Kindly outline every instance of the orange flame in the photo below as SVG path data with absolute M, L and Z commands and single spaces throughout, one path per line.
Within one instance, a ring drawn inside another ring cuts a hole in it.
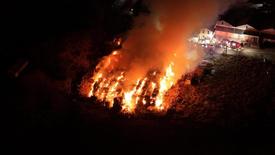
M 162 75 L 156 71 L 149 73 L 144 77 L 139 79 L 133 84 L 130 87 L 125 85 L 125 81 L 127 81 L 125 76 L 125 72 L 118 69 L 113 66 L 117 60 L 117 56 L 121 55 L 119 51 L 114 51 L 113 53 L 106 57 L 97 65 L 94 73 L 91 79 L 88 90 L 85 90 L 88 97 L 95 96 L 99 101 L 103 102 L 107 102 L 109 108 L 113 107 L 114 101 L 117 97 L 121 99 L 120 103 L 122 108 L 122 112 L 129 113 L 134 113 L 138 105 L 146 107 L 153 107 L 153 109 L 160 111 L 167 109 L 169 107 L 169 103 L 164 103 L 165 95 L 168 90 L 172 87 L 175 82 L 174 74 L 174 63 L 172 62 L 170 63 L 165 71 Z M 85 84 L 90 82 L 84 81 Z
M 159 93 L 156 99 L 156 106 L 157 108 L 162 110 L 164 107 L 163 102 L 164 96 L 166 92 L 166 91 L 170 89 L 174 83 L 175 82 L 173 78 L 175 74 L 174 75 L 173 69 L 173 65 L 174 67 L 173 61 L 172 64 L 171 62 L 166 70 L 165 74 L 161 79 L 159 85 L 160 85 L 159 92 Z

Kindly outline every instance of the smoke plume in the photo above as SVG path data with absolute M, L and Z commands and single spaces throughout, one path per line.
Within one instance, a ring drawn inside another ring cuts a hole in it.
M 171 104 L 165 96 L 167 92 L 177 81 L 184 74 L 193 70 L 203 57 L 203 52 L 198 48 L 193 48 L 189 45 L 187 40 L 192 36 L 192 33 L 197 31 L 201 28 L 212 23 L 220 11 L 226 10 L 222 6 L 229 6 L 230 3 L 220 3 L 216 0 L 209 0 L 206 4 L 205 0 L 164 0 L 160 1 L 156 0 L 151 0 L 147 2 L 151 12 L 149 15 L 139 16 L 135 21 L 135 26 L 128 34 L 128 38 L 120 51 L 115 51 L 111 54 L 103 58 L 96 67 L 93 77 L 82 85 L 83 91 L 81 91 L 89 97 L 94 96 L 101 101 L 109 102 L 109 107 L 113 107 L 115 99 L 120 101 L 123 112 L 131 113 L 143 107 L 149 110 L 165 111 L 169 108 Z
M 202 58 L 203 54 L 198 48 L 196 50 L 188 48 L 188 43 L 187 41 L 190 36 L 201 28 L 208 25 L 212 24 L 220 12 L 224 11 L 233 1 L 225 1 L 221 2 L 217 0 L 210 0 L 208 1 L 202 0 L 150 0 L 146 2 L 151 12 L 149 15 L 137 17 L 135 21 L 135 27 L 128 33 L 128 37 L 123 46 L 123 55 L 119 65 L 128 69 L 127 78 L 130 83 L 145 75 L 152 68 L 162 71 L 171 62 L 173 62 L 175 67 L 175 74 L 177 80 L 181 75 L 194 69 Z

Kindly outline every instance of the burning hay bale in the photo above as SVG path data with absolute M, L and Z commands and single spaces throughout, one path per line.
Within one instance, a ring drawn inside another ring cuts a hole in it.
M 123 112 L 129 113 L 134 112 L 136 108 L 138 112 L 147 110 L 154 111 L 160 111 L 165 109 L 168 105 L 163 105 L 163 100 L 165 99 L 166 91 L 174 84 L 173 79 L 174 75 L 173 68 L 173 63 L 170 63 L 165 72 L 161 74 L 161 72 L 157 70 L 152 70 L 147 73 L 146 76 L 139 79 L 132 85 L 126 85 L 125 81 L 126 81 L 125 69 L 118 69 L 113 66 L 117 60 L 120 56 L 119 51 L 115 51 L 107 57 L 105 57 L 97 67 L 93 76 L 91 79 L 85 80 L 81 87 L 81 92 L 82 92 L 89 97 L 93 96 L 97 97 L 99 101 L 108 103 L 108 107 L 113 108 L 116 101 L 116 106 L 120 102 Z
M 173 87 L 182 76 L 194 70 L 202 59 L 203 55 L 200 47 L 190 49 L 188 45 L 188 40 L 192 33 L 206 24 L 202 21 L 211 21 L 219 7 L 215 0 L 207 2 L 209 7 L 201 7 L 200 12 L 195 12 L 189 7 L 203 5 L 204 1 L 200 0 L 195 2 L 190 0 L 186 1 L 178 1 L 172 2 L 168 0 L 159 1 L 153 0 L 147 4 L 150 9 L 150 14 L 136 18 L 133 29 L 127 33 L 127 38 L 122 45 L 122 40 L 114 40 L 121 49 L 113 51 L 110 55 L 106 56 L 99 62 L 90 78 L 83 80 L 80 91 L 82 95 L 88 97 L 95 96 L 100 102 L 107 103 L 108 108 L 113 108 L 115 100 L 119 100 L 122 108 L 121 111 L 125 113 L 136 113 L 140 111 L 165 112 L 172 106 L 171 98 L 168 94 L 169 90 Z M 200 83 L 201 76 L 193 76 L 193 79 L 187 79 L 186 84 L 191 84 Z

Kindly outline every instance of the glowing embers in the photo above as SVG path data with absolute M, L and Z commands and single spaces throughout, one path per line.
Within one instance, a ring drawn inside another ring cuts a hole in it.
M 99 101 L 107 103 L 109 108 L 113 107 L 115 101 L 119 101 L 119 103 L 122 108 L 122 112 L 129 113 L 133 113 L 137 110 L 144 109 L 149 110 L 164 111 L 169 107 L 169 103 L 165 103 L 165 95 L 168 90 L 174 85 L 175 81 L 175 74 L 173 70 L 174 64 L 173 62 L 169 63 L 169 64 L 165 70 L 161 72 L 160 69 L 153 69 L 147 72 L 147 74 L 142 77 L 136 77 L 137 80 L 134 82 L 129 84 L 126 74 L 128 74 L 126 70 L 115 67 L 116 57 L 119 56 L 119 52 L 117 51 L 102 59 L 102 60 L 97 66 L 93 75 L 90 81 L 92 82 L 82 81 L 85 83 L 89 83 L 88 89 L 84 93 L 88 97 L 95 96 Z

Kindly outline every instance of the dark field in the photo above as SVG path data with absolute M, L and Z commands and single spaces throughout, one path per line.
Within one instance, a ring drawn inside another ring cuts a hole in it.
M 97 61 L 104 53 L 96 55 L 93 51 L 101 50 L 107 53 L 108 49 L 94 48 L 93 41 L 88 35 L 73 35 L 67 39 L 62 39 L 29 49 L 32 51 L 42 50 L 45 55 L 40 55 L 34 59 L 39 61 L 32 61 L 23 73 L 17 79 L 6 75 L 3 107 L 4 121 L 4 142 L 7 150 L 12 152 L 20 150 L 24 152 L 69 153 L 87 152 L 132 154 L 163 153 L 174 153 L 178 152 L 192 154 L 236 154 L 241 152 L 245 154 L 274 154 L 275 133 L 274 126 L 275 107 L 274 94 L 274 64 L 268 61 L 240 56 L 221 56 L 213 61 L 215 65 L 206 67 L 203 69 L 215 69 L 215 74 L 206 74 L 202 76 L 200 82 L 193 85 L 184 85 L 182 79 L 170 92 L 175 96 L 174 100 L 175 106 L 165 116 L 145 115 L 128 117 L 119 115 L 107 109 L 94 101 L 79 97 L 77 89 L 82 76 L 94 67 Z

